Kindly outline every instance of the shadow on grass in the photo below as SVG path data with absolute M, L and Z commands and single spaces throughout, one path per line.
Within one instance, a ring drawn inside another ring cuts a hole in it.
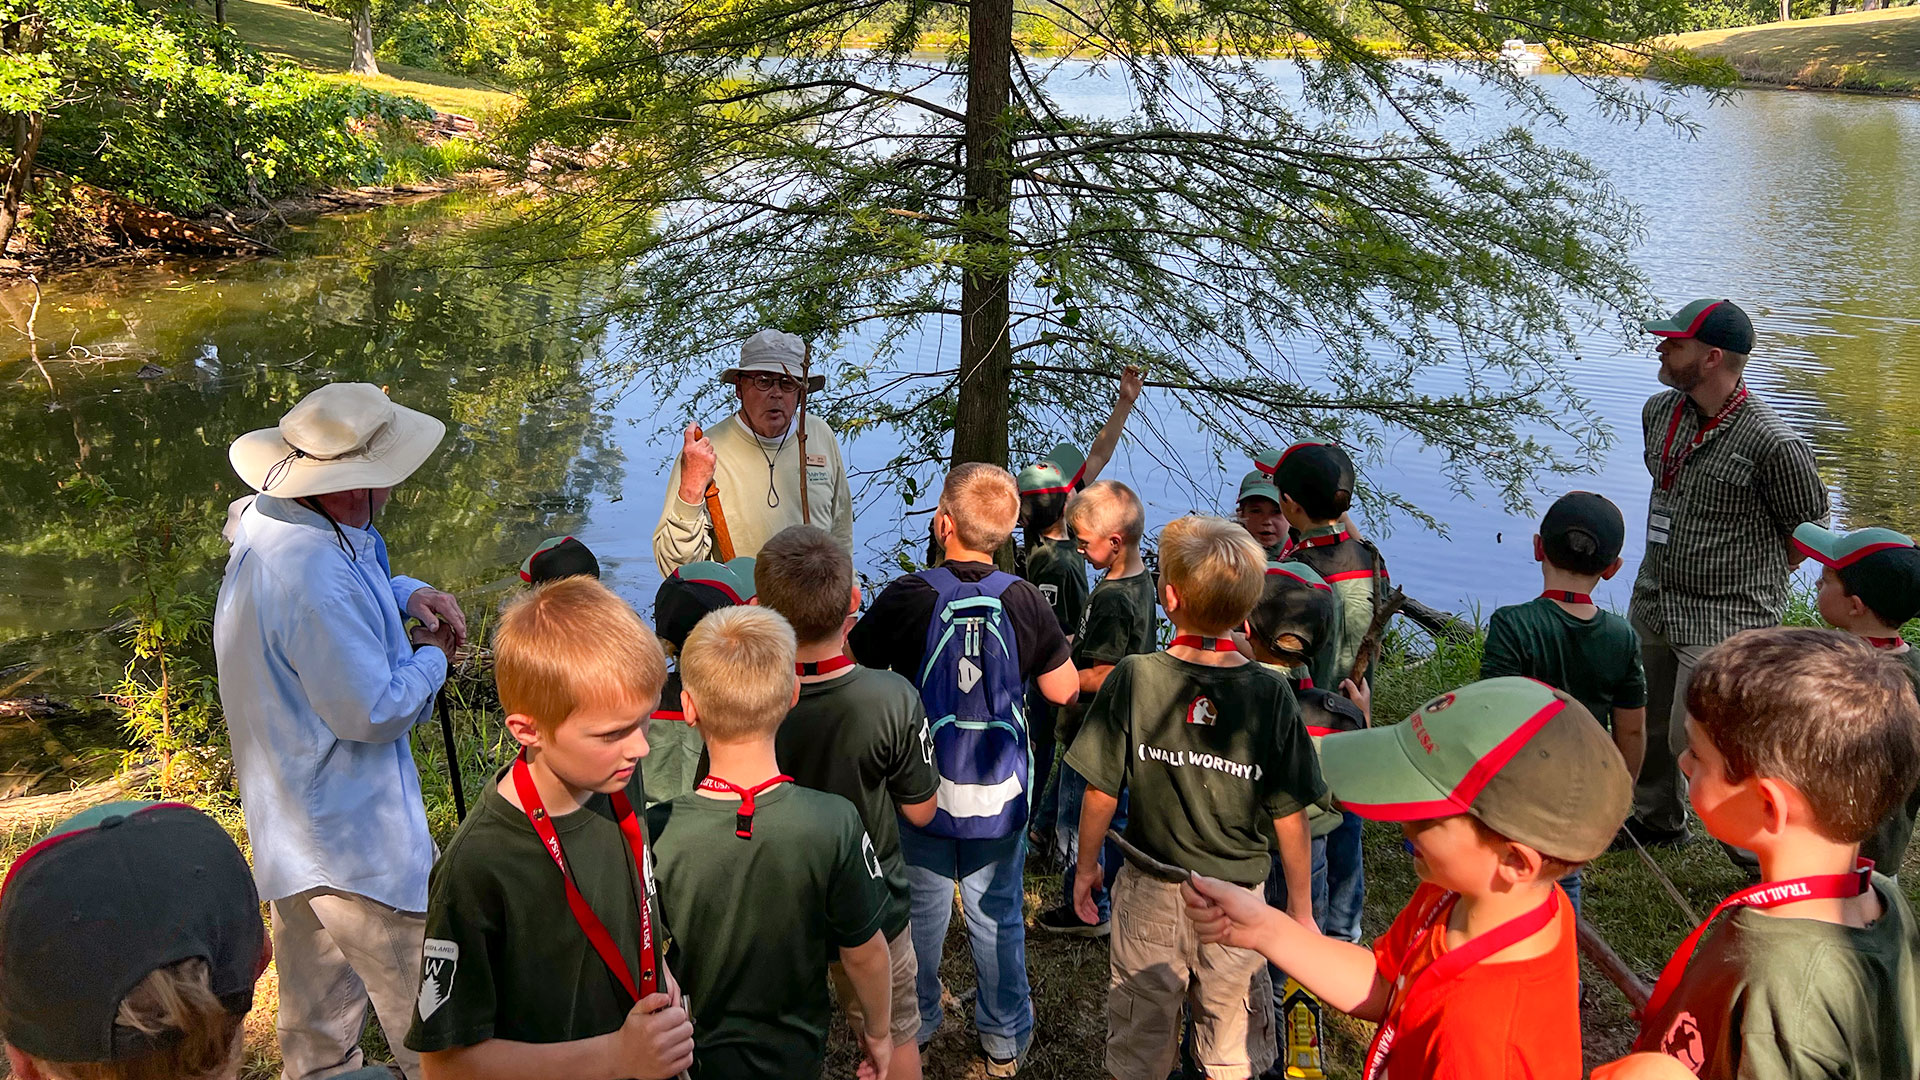
M 510 94 L 469 77 L 382 62 L 380 77 L 367 77 L 348 74 L 352 56 L 347 21 L 274 0 L 228 0 L 227 21 L 246 42 L 268 53 L 280 55 L 323 75 L 381 91 L 415 97 L 439 109 L 477 117 L 509 101 Z

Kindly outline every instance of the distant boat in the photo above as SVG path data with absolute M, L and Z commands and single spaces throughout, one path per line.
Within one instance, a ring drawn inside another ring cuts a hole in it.
M 1498 55 L 1499 59 L 1521 75 L 1530 75 L 1539 70 L 1543 63 L 1542 57 L 1531 49 L 1525 39 L 1513 38 L 1505 41 Z

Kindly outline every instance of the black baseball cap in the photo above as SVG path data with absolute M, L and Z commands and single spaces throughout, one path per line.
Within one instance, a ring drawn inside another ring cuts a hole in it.
M 1618 507 L 1603 496 L 1586 491 L 1575 491 L 1562 496 L 1549 508 L 1540 525 L 1540 535 L 1547 558 L 1556 567 L 1577 573 L 1600 573 L 1621 553 L 1625 537 L 1624 519 Z
M 1699 299 L 1689 304 L 1669 319 L 1643 321 L 1644 330 L 1657 336 L 1672 338 L 1692 338 L 1707 345 L 1744 355 L 1751 353 L 1755 344 L 1755 333 L 1749 315 L 1730 300 Z
M 1272 471 L 1273 481 L 1278 491 L 1290 497 L 1308 513 L 1317 518 L 1334 518 L 1347 509 L 1356 483 L 1356 472 L 1350 457 L 1339 446 L 1323 443 L 1298 443 L 1282 452 Z
M 547 539 L 524 560 L 519 572 L 522 580 L 535 584 L 571 576 L 583 575 L 600 578 L 600 567 L 596 557 L 586 545 L 571 536 L 562 536 Z
M 686 638 L 705 615 L 721 608 L 747 603 L 755 598 L 754 558 L 742 556 L 725 563 L 704 561 L 687 564 L 676 569 L 660 586 L 655 601 L 655 633 L 678 648 L 684 645 Z
M 164 1049 L 175 1036 L 162 1032 L 150 1035 L 114 1023 L 121 1003 L 151 972 L 183 961 L 201 958 L 207 965 L 211 990 L 232 1015 L 244 1015 L 252 1006 L 254 985 L 266 961 L 266 937 L 252 872 L 226 831 L 202 812 L 178 802 L 117 802 L 95 807 L 64 822 L 14 861 L 0 890 L 0 1038 L 39 1059 L 62 1063 L 121 1061 Z
M 1330 587 L 1318 573 L 1304 563 L 1269 561 L 1266 570 L 1263 592 L 1249 616 L 1249 626 L 1255 637 L 1272 648 L 1281 636 L 1291 635 L 1299 639 L 1301 646 L 1298 651 L 1309 657 L 1316 655 L 1331 637 L 1337 614 L 1337 604 Z
M 1898 627 L 1920 613 L 1920 552 L 1912 538 L 1890 529 L 1874 527 L 1845 532 L 1828 529 L 1811 522 L 1796 526 L 1792 542 L 1796 551 L 1835 571 L 1849 595 L 1859 598 L 1882 621 Z
M 1343 732 L 1363 730 L 1368 727 L 1367 715 L 1356 704 L 1344 696 L 1325 688 L 1313 687 L 1296 691 L 1296 698 L 1301 710 L 1302 719 L 1310 736 L 1316 739 Z

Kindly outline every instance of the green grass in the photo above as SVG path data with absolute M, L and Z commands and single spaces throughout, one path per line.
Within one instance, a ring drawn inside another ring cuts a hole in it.
M 1696 32 L 1677 36 L 1674 41 L 1701 54 L 1726 58 L 1743 78 L 1756 82 L 1824 88 L 1920 93 L 1920 5 L 1747 27 Z
M 439 110 L 478 118 L 512 101 L 512 96 L 472 78 L 382 62 L 380 77 L 365 77 L 348 74 L 351 58 L 350 34 L 347 21 L 274 0 L 227 0 L 227 21 L 241 38 L 261 50 L 284 57 L 323 76 L 421 100 Z

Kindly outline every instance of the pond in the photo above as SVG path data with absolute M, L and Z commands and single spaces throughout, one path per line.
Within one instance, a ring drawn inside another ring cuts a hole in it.
M 583 375 L 618 345 L 619 327 L 592 316 L 610 272 L 583 265 L 529 284 L 470 269 L 420 269 L 407 258 L 474 220 L 485 201 L 464 195 L 317 221 L 281 236 L 281 256 L 236 262 L 182 260 L 64 274 L 44 288 L 33 324 L 44 354 L 59 353 L 42 374 L 15 336 L 0 389 L 0 491 L 10 512 L 0 522 L 0 688 L 46 666 L 23 692 L 92 693 L 109 686 L 125 654 L 109 628 L 134 579 L 133 568 L 88 547 L 90 514 L 179 516 L 216 523 L 241 489 L 226 463 L 226 445 L 244 430 L 269 425 L 306 391 L 331 378 L 383 383 L 399 401 L 449 419 L 450 437 L 418 478 L 400 492 L 383 521 L 397 569 L 462 592 L 484 607 L 517 583 L 516 564 L 540 538 L 569 531 L 594 547 L 611 584 L 647 613 L 658 579 L 649 542 L 664 496 L 670 431 L 687 421 L 676 402 L 595 390 Z M 1582 148 L 1647 214 L 1639 261 L 1659 295 L 1673 306 L 1699 295 L 1734 296 L 1754 314 L 1761 338 L 1749 381 L 1812 440 L 1846 519 L 1920 530 L 1920 247 L 1920 101 L 1756 91 L 1695 115 L 1702 126 L 1692 140 L 1666 126 L 1621 127 L 1580 106 L 1575 88 L 1552 88 L 1572 105 L 1566 125 L 1542 136 Z M 1442 534 L 1406 518 L 1364 521 L 1410 594 L 1438 607 L 1482 611 L 1532 595 L 1539 582 L 1530 558 L 1531 517 L 1508 514 L 1495 494 L 1451 494 L 1436 462 L 1411 440 L 1390 446 L 1368 478 L 1408 497 L 1445 525 Z M 1637 560 L 1649 483 L 1637 450 L 1639 407 L 1657 386 L 1651 341 L 1592 337 L 1565 363 L 1617 437 L 1597 475 L 1547 483 L 1602 491 L 1621 505 L 1630 524 L 1628 562 Z M 1109 475 L 1132 483 L 1148 501 L 1151 527 L 1190 509 L 1228 510 L 1243 465 L 1187 477 L 1161 468 L 1167 449 L 1211 461 L 1216 449 L 1149 394 Z M 888 491 L 858 503 L 857 554 L 864 573 L 890 577 L 894 552 L 923 528 Z M 61 482 L 84 467 L 129 501 L 105 512 L 82 507 Z M 958 335 L 932 326 L 900 362 L 926 368 L 951 366 Z M 844 445 L 854 470 L 878 468 L 894 451 L 882 430 Z M 24 336 L 34 295 L 20 287 L 0 294 L 0 313 Z M 1625 608 L 1632 565 L 1599 593 L 1602 604 Z M 1092 80 L 1075 92 L 1097 99 L 1104 85 Z

